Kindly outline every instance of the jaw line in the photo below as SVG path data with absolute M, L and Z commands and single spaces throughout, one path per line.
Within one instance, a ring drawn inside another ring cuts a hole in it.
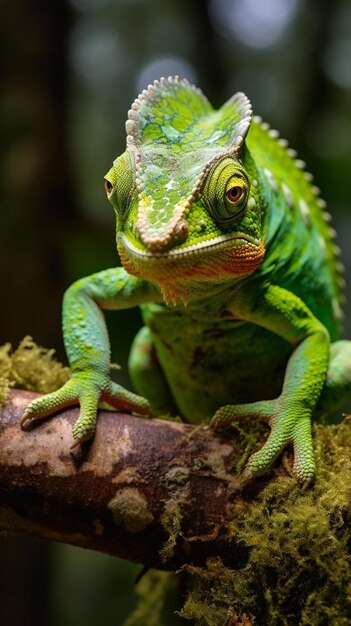
M 239 247 L 247 245 L 254 247 L 259 248 L 261 242 L 257 239 L 240 231 L 230 235 L 221 235 L 213 238 L 209 241 L 205 241 L 182 248 L 175 249 L 162 253 L 155 253 L 145 250 L 141 250 L 128 240 L 123 233 L 119 233 L 119 241 L 128 251 L 133 256 L 144 260 L 163 259 L 174 259 L 187 256 L 197 252 L 209 252 L 217 248 L 223 249 L 227 247 Z

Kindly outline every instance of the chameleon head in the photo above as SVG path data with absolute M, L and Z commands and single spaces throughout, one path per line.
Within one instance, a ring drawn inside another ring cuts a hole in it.
M 105 178 L 105 189 L 117 215 L 117 244 L 123 265 L 129 272 L 158 284 L 166 302 L 187 301 L 221 282 L 252 273 L 262 262 L 264 254 L 261 208 L 255 167 L 244 141 L 250 125 L 252 114 L 250 103 L 243 93 L 236 94 L 218 111 L 214 110 L 202 92 L 184 80 L 172 77 L 156 81 L 135 100 L 129 113 L 127 123 L 127 149 L 115 162 Z

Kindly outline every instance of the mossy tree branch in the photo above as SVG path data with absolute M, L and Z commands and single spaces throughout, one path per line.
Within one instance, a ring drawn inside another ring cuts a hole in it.
M 210 430 L 169 421 L 148 420 L 128 415 L 102 411 L 99 417 L 95 439 L 70 452 L 72 440 L 71 428 L 79 409 L 74 408 L 42 421 L 25 431 L 20 429 L 19 420 L 25 406 L 35 395 L 29 391 L 12 391 L 0 414 L 0 528 L 18 530 L 119 556 L 155 567 L 175 567 L 187 562 L 202 563 L 209 555 L 218 555 L 226 559 L 238 549 L 228 536 L 227 521 L 243 503 L 244 491 L 234 470 L 239 452 L 234 439 L 217 435 Z
M 337 426 L 314 426 L 314 443 L 317 471 L 315 484 L 304 491 L 289 472 L 290 459 L 280 459 L 270 476 L 243 484 L 238 477 L 248 455 L 263 441 L 265 429 L 256 423 L 239 424 L 232 437 L 215 434 L 211 430 L 168 421 L 146 420 L 128 415 L 101 411 L 94 441 L 70 452 L 72 424 L 77 415 L 77 409 L 68 410 L 42 422 L 26 433 L 19 428 L 19 419 L 24 407 L 34 396 L 32 392 L 12 391 L 0 414 L 0 529 L 18 530 L 127 558 L 152 567 L 171 569 L 184 565 L 183 574 L 188 577 L 188 592 L 181 616 L 205 625 L 242 624 L 245 615 L 259 625 L 281 623 L 279 616 L 286 617 L 292 625 L 309 626 L 328 622 L 337 626 L 348 626 L 351 613 L 351 427 L 347 420 Z M 241 620 L 228 619 L 232 615 L 239 615 Z

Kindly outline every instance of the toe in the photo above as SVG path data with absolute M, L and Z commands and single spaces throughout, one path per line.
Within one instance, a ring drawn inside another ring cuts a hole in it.
M 143 416 L 152 416 L 152 410 L 147 399 L 131 392 L 125 389 L 116 383 L 111 381 L 110 386 L 108 391 L 104 392 L 102 399 L 118 409 L 136 413 Z
M 21 427 L 29 420 L 39 419 L 50 415 L 66 407 L 78 403 L 77 393 L 68 382 L 59 390 L 33 400 L 26 408 L 20 421 Z
M 304 419 L 299 421 L 294 429 L 293 439 L 294 453 L 294 459 L 293 470 L 298 479 L 305 483 L 309 484 L 313 478 L 315 473 L 315 467 L 312 438 L 311 425 L 310 419 Z
M 92 437 L 94 433 L 96 424 L 99 398 L 99 394 L 85 393 L 80 397 L 80 414 L 74 425 L 72 430 L 74 441 L 72 445 L 72 448 L 76 447 L 80 443 Z

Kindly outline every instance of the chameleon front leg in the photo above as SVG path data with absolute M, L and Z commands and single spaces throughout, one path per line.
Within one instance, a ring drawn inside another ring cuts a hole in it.
M 110 380 L 110 345 L 106 326 L 101 309 L 123 309 L 159 299 L 159 294 L 151 284 L 131 276 L 122 268 L 113 268 L 95 274 L 77 281 L 66 291 L 63 302 L 63 330 L 65 346 L 72 373 L 70 379 L 61 389 L 37 399 L 28 405 L 22 417 L 21 425 L 27 421 L 44 417 L 70 405 L 80 404 L 80 414 L 73 428 L 73 447 L 92 436 L 94 432 L 99 401 L 106 401 L 115 408 L 144 415 L 151 415 L 151 407 L 146 399 L 132 393 Z
M 278 398 L 244 405 L 231 405 L 220 408 L 215 415 L 211 423 L 215 429 L 228 427 L 230 423 L 244 417 L 255 417 L 269 423 L 272 430 L 264 446 L 249 459 L 245 472 L 248 477 L 264 473 L 288 444 L 292 442 L 294 450 L 294 472 L 302 481 L 309 482 L 313 477 L 315 470 L 311 430 L 311 417 L 320 396 L 326 379 L 329 357 L 329 335 L 327 330 L 299 298 L 290 292 L 277 286 L 272 285 L 248 299 L 246 295 L 239 298 L 232 311 L 243 319 L 260 325 L 280 335 L 295 346 L 288 363 L 281 394 Z

